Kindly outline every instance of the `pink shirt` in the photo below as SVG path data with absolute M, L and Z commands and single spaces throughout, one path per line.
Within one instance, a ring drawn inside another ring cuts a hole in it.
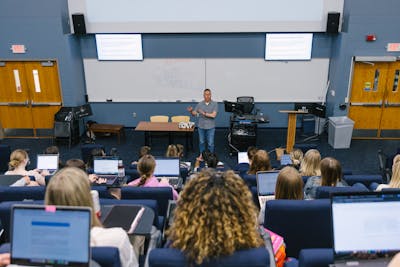
M 173 196 L 173 200 L 177 200 L 178 198 L 178 194 L 176 190 L 168 183 L 164 182 L 159 182 L 157 178 L 154 176 L 153 176 L 148 179 L 147 180 L 144 185 L 141 186 L 146 187 L 170 187 L 172 188 Z M 136 186 L 139 184 L 140 180 L 140 178 L 139 178 L 127 184 L 130 186 Z

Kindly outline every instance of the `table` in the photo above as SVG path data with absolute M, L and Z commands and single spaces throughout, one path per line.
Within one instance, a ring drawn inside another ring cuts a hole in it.
M 112 133 L 117 135 L 118 139 L 118 144 L 120 144 L 120 138 L 121 134 L 124 135 L 124 130 L 123 132 L 124 126 L 125 125 L 111 124 L 101 124 L 95 123 L 91 125 L 90 125 L 89 129 L 94 133 Z
M 186 148 L 189 150 L 193 148 L 193 137 L 194 127 L 190 128 L 178 128 L 179 122 L 158 122 L 140 121 L 136 127 L 134 131 L 143 131 L 145 134 L 145 145 L 150 146 L 150 141 L 149 143 L 151 133 L 158 132 L 164 133 L 168 134 L 169 140 L 169 144 L 173 144 L 173 135 L 179 133 L 184 133 L 186 140 Z
M 297 114 L 307 114 L 308 112 L 300 110 L 299 111 L 293 110 L 281 110 L 278 112 L 283 113 L 287 113 L 288 115 L 288 121 L 287 136 L 286 149 L 287 153 L 290 153 L 293 149 L 294 143 L 295 145 L 296 126 Z

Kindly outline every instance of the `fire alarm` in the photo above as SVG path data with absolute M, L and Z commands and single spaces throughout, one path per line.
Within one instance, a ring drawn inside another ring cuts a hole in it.
M 366 35 L 366 40 L 367 42 L 371 42 L 376 41 L 377 37 L 376 39 L 376 35 L 372 34 L 368 35 Z

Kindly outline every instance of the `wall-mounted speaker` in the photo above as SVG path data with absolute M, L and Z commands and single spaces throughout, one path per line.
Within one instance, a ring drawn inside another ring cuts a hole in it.
M 86 29 L 84 15 L 80 13 L 74 13 L 76 14 L 72 14 L 72 18 L 74 31 L 75 34 L 82 34 L 80 35 L 86 34 Z
M 339 28 L 340 14 L 339 12 L 330 12 L 329 14 L 328 12 L 327 23 L 326 32 L 329 33 L 338 33 Z

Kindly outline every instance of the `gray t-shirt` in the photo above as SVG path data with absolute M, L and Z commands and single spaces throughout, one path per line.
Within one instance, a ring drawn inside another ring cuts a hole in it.
M 215 111 L 218 112 L 218 106 L 217 102 L 211 101 L 207 104 L 206 104 L 204 100 L 203 100 L 196 105 L 195 110 L 196 112 L 200 112 L 198 111 L 201 110 L 207 113 L 211 113 Z M 208 129 L 215 128 L 215 118 L 206 117 L 200 114 L 199 113 L 198 126 L 198 127 L 204 129 Z

